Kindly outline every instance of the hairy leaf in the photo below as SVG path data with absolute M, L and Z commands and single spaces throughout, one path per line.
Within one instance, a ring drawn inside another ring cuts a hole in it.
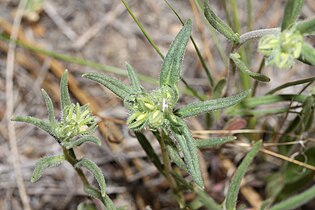
M 227 195 L 224 202 L 225 208 L 229 210 L 236 209 L 237 199 L 240 187 L 241 182 L 246 172 L 248 167 L 258 152 L 261 146 L 262 142 L 258 140 L 253 146 L 251 150 L 246 156 L 238 167 L 233 177 L 232 178 L 228 191 Z
M 285 7 L 283 18 L 281 26 L 281 31 L 282 31 L 292 26 L 295 22 L 299 16 L 304 2 L 304 0 L 287 0 Z
M 68 87 L 68 70 L 65 70 L 65 71 L 61 79 L 60 85 L 61 97 L 60 95 L 61 99 L 60 97 L 61 104 L 61 108 L 63 111 L 65 107 L 71 104 L 71 103 Z
M 90 196 L 97 199 L 101 200 L 102 202 L 105 206 L 106 210 L 115 210 L 117 209 L 112 201 L 106 193 L 105 196 L 102 196 L 100 192 L 96 189 L 95 188 L 88 185 L 86 186 L 84 186 L 84 192 L 88 194 Z
M 190 20 L 189 19 L 177 35 L 171 46 L 168 51 L 163 63 L 162 68 L 160 75 L 160 87 L 167 85 L 168 86 L 172 87 L 177 86 L 178 81 L 180 78 L 180 72 L 181 64 L 183 59 L 186 46 L 190 37 L 191 32 L 192 28 L 192 21 Z
M 196 144 L 199 149 L 213 148 L 221 145 L 225 143 L 231 142 L 237 139 L 235 136 L 228 136 L 226 137 L 215 137 L 208 139 L 200 139 L 196 140 Z
M 35 126 L 45 131 L 51 135 L 55 137 L 54 131 L 52 129 L 51 125 L 47 122 L 43 120 L 34 117 L 28 116 L 18 116 L 11 119 L 14 121 L 23 122 L 34 125 Z
M 236 104 L 243 100 L 249 93 L 249 90 L 247 90 L 235 95 L 224 98 L 220 98 L 211 100 L 203 101 L 196 102 L 185 106 L 177 110 L 176 114 L 182 118 L 190 117 L 193 116 L 207 112 L 225 108 Z
M 188 169 L 185 163 L 181 157 L 180 156 L 179 152 L 175 146 L 176 145 L 167 145 L 168 154 L 169 154 L 171 160 L 180 168 L 186 171 L 188 171 Z
M 64 155 L 57 155 L 55 156 L 45 157 L 40 159 L 36 164 L 36 165 L 31 178 L 31 182 L 35 182 L 42 176 L 43 170 L 47 169 L 46 168 L 58 166 L 64 161 L 65 161 L 65 159 Z
M 105 74 L 97 73 L 85 73 L 87 74 L 83 74 L 83 77 L 90 79 L 99 83 L 100 84 L 101 84 L 109 89 L 119 97 L 123 99 L 129 95 L 131 94 L 132 89 L 130 86 L 126 85 L 120 81 L 116 79 Z
M 315 18 L 312 18 L 312 19 L 304 21 L 301 21 L 296 24 L 296 30 L 298 30 L 301 34 L 306 35 L 314 34 L 315 32 Z
M 48 118 L 50 123 L 54 125 L 58 124 L 57 123 L 54 115 L 54 109 L 53 104 L 51 99 L 47 93 L 43 88 L 42 91 L 41 89 L 42 93 L 47 109 L 48 113 Z
M 138 77 L 132 66 L 130 64 L 126 63 L 126 67 L 128 72 L 129 81 L 131 82 L 131 87 L 132 85 L 133 89 L 139 92 L 143 91 L 142 90 L 142 86 L 141 85 Z
M 287 94 L 283 94 L 279 95 L 270 95 L 255 97 L 247 98 L 241 103 L 244 105 L 249 108 L 253 108 L 260 105 L 273 104 L 278 102 L 289 101 L 294 101 L 302 103 L 306 100 L 307 96 L 305 95 Z
M 76 163 L 75 167 L 84 168 L 85 168 L 91 172 L 97 181 L 99 185 L 101 192 L 102 197 L 105 197 L 106 193 L 106 186 L 105 179 L 101 170 L 94 162 L 88 159 L 84 158 L 77 163 Z
M 210 8 L 208 4 L 208 0 L 205 0 L 204 3 L 204 13 L 206 18 L 211 25 L 219 32 L 223 35 L 229 40 L 235 43 L 239 43 L 240 39 L 240 38 L 239 34 L 235 33 L 228 25 L 213 12 Z
M 85 136 L 83 136 L 77 139 L 65 142 L 62 143 L 63 146 L 67 149 L 71 149 L 71 148 L 79 146 L 86 142 L 90 142 L 94 143 L 98 145 L 101 145 L 101 140 L 96 137 L 89 135 Z
M 250 71 L 246 65 L 241 61 L 240 56 L 238 53 L 232 53 L 234 54 L 230 54 L 230 57 L 233 61 L 239 70 L 243 73 L 251 77 L 256 80 L 263 82 L 269 82 L 270 80 L 270 78 L 266 76 L 259 73 L 254 72 Z
M 315 48 L 313 47 L 309 44 L 305 42 L 303 42 L 302 45 L 301 53 L 299 59 L 301 61 L 304 63 L 314 66 L 315 66 Z
M 197 194 L 197 196 L 198 198 L 205 207 L 210 210 L 222 210 L 222 207 L 211 197 L 203 190 L 198 187 L 195 187 L 194 190 Z
M 200 186 L 200 187 L 204 187 L 199 163 L 198 152 L 197 145 L 196 147 L 195 141 L 192 136 L 189 129 L 183 120 L 179 118 L 177 118 L 178 126 L 171 126 L 172 131 L 175 138 L 180 148 L 183 153 L 186 164 L 189 172 L 196 184 Z

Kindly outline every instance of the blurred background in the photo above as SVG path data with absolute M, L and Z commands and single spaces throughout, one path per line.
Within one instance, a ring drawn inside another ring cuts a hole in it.
M 105 0 L 54 0 L 30 0 L 24 9 L 24 14 L 17 32 L 17 39 L 20 43 L 14 48 L 15 56 L 10 55 L 9 41 L 7 39 L 19 25 L 19 21 L 13 22 L 19 14 L 18 6 L 21 1 L 13 0 L 0 0 L 0 172 L 0 210 L 15 210 L 26 209 L 18 189 L 24 188 L 18 180 L 23 181 L 26 192 L 24 198 L 33 210 L 53 209 L 75 209 L 81 201 L 89 200 L 82 190 L 82 185 L 74 170 L 67 164 L 46 170 L 39 182 L 31 183 L 30 178 L 36 162 L 41 157 L 62 153 L 59 145 L 49 135 L 32 126 L 20 123 L 14 123 L 15 136 L 8 127 L 8 105 L 13 116 L 24 115 L 34 116 L 43 119 L 47 118 L 46 108 L 40 91 L 43 87 L 54 100 L 56 116 L 60 116 L 59 99 L 59 80 L 65 68 L 70 71 L 69 86 L 72 99 L 83 104 L 89 103 L 100 123 L 97 134 L 102 140 L 102 146 L 84 145 L 78 149 L 79 156 L 85 156 L 95 161 L 103 170 L 107 184 L 107 192 L 117 206 L 127 206 L 130 210 L 145 209 L 147 205 L 154 209 L 177 209 L 176 205 L 165 180 L 157 171 L 147 158 L 132 133 L 128 131 L 125 121 L 128 115 L 127 110 L 122 107 L 122 102 L 108 90 L 80 76 L 84 73 L 98 71 L 110 74 L 127 82 L 125 62 L 130 63 L 138 73 L 151 77 L 142 81 L 144 87 L 151 89 L 156 87 L 162 60 L 147 40 L 127 11 L 121 1 Z M 194 24 L 193 36 L 202 54 L 205 58 L 213 76 L 217 81 L 227 75 L 226 61 L 229 48 L 228 42 L 219 34 L 210 30 L 199 12 L 194 0 L 170 0 L 169 2 L 178 12 L 184 20 L 191 18 Z M 176 16 L 164 1 L 130 0 L 128 4 L 145 29 L 164 55 L 182 25 Z M 244 149 L 240 147 L 225 146 L 220 149 L 204 150 L 202 162 L 204 175 L 209 178 L 206 183 L 207 189 L 218 201 L 222 201 L 227 180 L 230 176 L 228 172 L 241 158 L 238 154 L 243 154 Z M 250 29 L 270 28 L 280 26 L 285 1 L 259 0 L 252 0 L 253 17 L 253 26 L 248 25 L 247 12 L 248 0 L 239 0 L 237 4 L 242 33 Z M 182 75 L 195 90 L 207 96 L 210 92 L 209 83 L 191 41 L 188 45 L 182 69 Z M 257 90 L 258 95 L 286 81 L 295 80 L 312 75 L 311 67 L 297 63 L 290 71 L 282 71 L 266 68 L 265 74 L 272 78 L 271 83 L 260 85 Z M 263 172 L 273 170 L 265 163 L 261 172 L 251 176 L 249 171 L 249 191 L 242 191 L 240 198 L 251 205 L 264 199 L 264 182 L 259 178 L 264 176 Z M 225 17 L 226 1 L 212 0 L 210 4 L 219 16 L 227 21 L 233 17 Z M 302 11 L 301 20 L 315 15 L 315 0 L 306 0 Z M 189 121 L 191 130 L 205 130 L 204 118 L 191 118 Z M 254 50 L 251 63 L 254 70 L 258 69 L 262 58 Z M 182 94 L 180 103 L 185 104 L 197 100 L 188 94 Z M 212 125 L 212 129 L 222 129 L 225 124 L 221 121 Z M 235 85 L 226 94 L 231 95 L 239 91 Z M 236 128 L 243 128 L 242 119 L 237 118 Z M 14 70 L 12 79 L 7 75 L 10 69 Z M 5 84 L 13 82 L 13 88 L 7 89 Z M 153 144 L 158 151 L 158 143 L 152 138 Z M 7 101 L 8 96 L 13 97 L 13 104 Z M 192 199 L 194 195 L 187 195 L 187 200 Z M 234 78 L 236 85 L 239 78 Z M 12 61 L 15 66 L 9 66 Z M 253 42 L 254 49 L 257 42 Z

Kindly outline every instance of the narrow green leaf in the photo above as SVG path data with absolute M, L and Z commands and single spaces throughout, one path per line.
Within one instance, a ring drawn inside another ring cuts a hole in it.
M 233 177 L 232 178 L 225 201 L 224 200 L 225 209 L 230 210 L 236 209 L 237 199 L 240 187 L 241 182 L 246 172 L 248 167 L 258 152 L 261 146 L 262 142 L 258 140 L 253 146 L 251 150 L 246 156 L 238 167 Z
M 180 78 L 180 72 L 181 64 L 183 59 L 186 46 L 190 37 L 191 32 L 192 28 L 192 21 L 190 20 L 189 19 L 177 35 L 171 46 L 168 51 L 163 63 L 162 68 L 160 75 L 160 87 L 167 85 L 171 87 L 176 86 L 177 86 L 178 81 Z
M 87 74 L 83 74 L 83 77 L 90 79 L 99 83 L 100 84 L 101 84 L 109 89 L 119 97 L 123 99 L 129 95 L 131 94 L 132 89 L 130 86 L 126 85 L 120 81 L 116 79 L 105 74 L 97 73 L 85 73 Z
M 140 144 L 145 151 L 149 158 L 152 162 L 157 168 L 161 173 L 163 171 L 163 167 L 161 162 L 158 156 L 151 145 L 147 138 L 143 134 L 139 132 L 135 132 L 135 134 Z
M 215 137 L 208 139 L 200 139 L 196 140 L 196 144 L 199 149 L 204 149 L 217 147 L 221 145 L 226 143 L 231 142 L 237 139 L 235 136 L 229 136 L 225 137 Z
M 241 61 L 240 56 L 238 53 L 232 53 L 234 54 L 230 54 L 230 57 L 233 61 L 239 70 L 243 73 L 251 77 L 256 80 L 263 82 L 269 82 L 270 80 L 270 78 L 266 76 L 259 73 L 254 72 L 250 71 L 246 65 Z
M 101 140 L 94 136 L 88 135 L 87 136 L 83 136 L 77 139 L 66 142 L 63 142 L 62 145 L 67 149 L 71 149 L 71 148 L 79 146 L 86 142 L 91 142 L 96 144 L 100 146 L 101 144 Z
M 50 123 L 54 125 L 58 124 L 57 123 L 54 115 L 54 109 L 53 104 L 51 99 L 47 93 L 43 88 L 41 91 L 47 108 L 48 114 L 48 118 Z
M 77 163 L 76 163 L 75 167 L 81 168 L 85 168 L 91 172 L 97 181 L 99 185 L 101 192 L 102 197 L 105 197 L 106 193 L 106 186 L 105 179 L 101 170 L 94 162 L 88 159 L 84 158 Z
M 298 80 L 296 80 L 291 82 L 285 83 L 267 92 L 266 95 L 272 94 L 276 92 L 285 88 L 294 86 L 307 83 L 312 82 L 314 82 L 315 81 L 315 77 L 311 77 L 309 78 Z
M 211 25 L 219 32 L 223 35 L 229 40 L 235 43 L 239 43 L 240 39 L 240 38 L 239 34 L 235 33 L 228 25 L 213 12 L 210 8 L 208 4 L 208 0 L 205 0 L 204 3 L 204 13 L 206 18 Z
M 195 141 L 192 136 L 189 129 L 186 124 L 183 120 L 177 117 L 178 126 L 172 126 L 171 128 L 176 141 L 180 147 L 180 148 L 183 153 L 185 162 L 186 162 L 187 166 L 189 172 L 196 184 L 200 186 L 200 187 L 204 187 L 199 163 L 198 152 L 197 145 L 196 147 Z
M 132 66 L 130 64 L 126 63 L 126 67 L 128 72 L 129 81 L 131 82 L 131 87 L 132 85 L 133 89 L 139 92 L 143 91 L 142 90 L 142 86 L 141 85 L 138 77 Z
M 314 34 L 315 32 L 315 18 L 312 18 L 312 19 L 304 21 L 301 21 L 296 24 L 296 30 L 298 30 L 301 34 L 306 35 Z
M 303 6 L 304 0 L 287 0 L 285 7 L 283 18 L 281 26 L 281 31 L 282 31 L 292 26 L 295 22 L 299 16 L 301 12 L 302 6 Z
M 220 80 L 216 83 L 216 84 L 213 89 L 213 94 L 212 98 L 214 99 L 216 98 L 220 98 L 222 94 L 223 90 L 226 85 L 226 79 L 222 79 Z
M 263 109 L 236 109 L 228 110 L 227 113 L 228 115 L 237 116 L 252 116 L 259 117 L 263 116 L 279 114 L 288 112 L 291 109 L 287 108 L 265 108 Z
M 68 87 L 68 70 L 65 70 L 65 71 L 61 79 L 60 85 L 61 97 L 60 95 L 61 99 L 60 97 L 61 104 L 61 108 L 63 111 L 65 107 L 71 104 L 71 103 Z
M 53 131 L 51 125 L 47 122 L 43 120 L 34 117 L 28 116 L 18 116 L 11 119 L 14 121 L 23 122 L 34 125 L 35 126 L 45 131 L 51 135 L 55 137 L 56 136 Z
M 305 204 L 315 197 L 315 186 L 313 186 L 311 187 L 305 191 L 295 196 L 293 196 L 277 204 L 270 208 L 270 210 L 291 210 L 301 206 L 304 204 Z
M 179 152 L 175 146 L 171 145 L 167 145 L 167 148 L 170 158 L 177 166 L 185 171 L 188 171 L 188 169 L 185 163 L 180 156 Z
M 304 63 L 314 66 L 315 66 L 315 48 L 313 47 L 309 44 L 305 42 L 303 42 L 302 45 L 301 53 L 299 59 L 301 61 Z
M 114 204 L 112 200 L 111 200 L 107 194 L 106 193 L 103 197 L 99 191 L 93 187 L 89 186 L 84 186 L 84 192 L 90 196 L 94 198 L 99 199 L 104 205 L 106 210 L 115 210 L 117 209 Z
M 212 210 L 222 210 L 222 207 L 211 197 L 203 190 L 198 187 L 195 187 L 194 190 L 197 194 L 198 198 L 207 209 Z
M 45 157 L 40 159 L 36 164 L 36 165 L 31 178 L 31 182 L 35 182 L 42 176 L 43 170 L 47 169 L 46 168 L 58 166 L 64 161 L 65 161 L 65 159 L 64 155 L 57 155 L 55 156 Z
M 249 108 L 253 108 L 260 105 L 274 104 L 274 103 L 286 101 L 294 101 L 298 102 L 303 103 L 307 97 L 306 95 L 287 94 L 281 94 L 279 95 L 269 95 L 256 97 L 248 98 L 247 98 L 241 103 L 245 106 Z
M 224 98 L 220 98 L 211 100 L 203 101 L 196 102 L 185 106 L 179 109 L 176 113 L 176 114 L 182 118 L 190 117 L 193 116 L 207 112 L 225 108 L 236 104 L 243 100 L 249 93 L 249 90 L 247 90 L 235 95 Z

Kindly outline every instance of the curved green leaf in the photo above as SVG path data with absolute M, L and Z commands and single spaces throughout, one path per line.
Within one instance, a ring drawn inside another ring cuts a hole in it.
M 301 21 L 296 24 L 296 30 L 298 30 L 301 34 L 306 35 L 314 34 L 315 32 L 315 18 L 312 18 L 312 19 L 304 21 Z
M 282 94 L 278 95 L 270 95 L 255 97 L 247 98 L 241 103 L 248 108 L 253 108 L 260 105 L 264 105 L 271 104 L 284 101 L 294 101 L 302 103 L 305 101 L 308 96 L 304 95 L 288 94 Z
M 106 210 L 115 210 L 117 209 L 114 204 L 112 200 L 111 200 L 107 194 L 106 193 L 103 197 L 99 191 L 93 187 L 89 186 L 84 186 L 84 192 L 88 194 L 88 195 L 92 197 L 101 200 L 104 205 Z
M 196 144 L 199 149 L 203 149 L 212 148 L 219 146 L 226 143 L 231 142 L 237 139 L 235 136 L 229 136 L 225 137 L 215 137 L 208 139 L 200 139 L 196 140 Z
M 305 191 L 295 196 L 293 196 L 277 204 L 270 208 L 270 210 L 291 210 L 295 209 L 300 206 L 301 206 L 309 201 L 315 197 L 315 186 L 313 186 L 311 187 Z
M 198 198 L 205 207 L 210 210 L 222 210 L 222 207 L 211 197 L 203 190 L 198 187 L 195 187 L 194 190 L 197 194 L 197 196 Z
M 192 28 L 192 21 L 190 20 L 189 19 L 177 35 L 171 46 L 168 51 L 163 63 L 162 68 L 160 75 L 160 87 L 165 86 L 163 85 L 171 86 L 169 87 L 177 86 L 178 81 L 180 78 L 180 72 L 181 64 L 183 59 L 186 46 L 190 37 L 191 32 Z
M 188 171 L 188 169 L 185 163 L 181 157 L 180 156 L 179 152 L 175 146 L 176 145 L 167 145 L 168 155 L 169 153 L 170 158 L 177 166 L 185 171 Z
M 47 108 L 48 114 L 48 118 L 50 123 L 54 125 L 58 124 L 57 123 L 54 115 L 54 109 L 53 104 L 51 99 L 47 93 L 43 88 L 41 91 Z
M 43 120 L 34 117 L 28 116 L 18 116 L 11 119 L 14 121 L 23 122 L 34 125 L 35 126 L 45 131 L 51 135 L 55 137 L 57 137 L 56 136 L 53 131 L 51 125 L 47 122 Z
M 60 86 L 61 96 L 60 94 L 61 108 L 63 111 L 65 107 L 71 104 L 71 103 L 68 87 L 68 70 L 65 70 L 65 71 L 61 79 Z
M 123 99 L 129 95 L 131 94 L 132 89 L 130 86 L 126 85 L 120 81 L 116 79 L 105 74 L 97 73 L 85 73 L 87 74 L 83 74 L 83 77 L 97 82 L 100 84 L 101 84 L 109 89 L 119 97 Z
M 219 32 L 223 35 L 229 40 L 235 43 L 239 43 L 240 39 L 240 38 L 239 34 L 235 33 L 228 25 L 213 12 L 210 8 L 208 4 L 208 0 L 205 0 L 204 3 L 204 14 L 209 23 Z
M 249 93 L 249 90 L 247 90 L 235 95 L 224 98 L 220 98 L 211 100 L 203 101 L 196 102 L 185 106 L 176 111 L 176 114 L 182 118 L 190 117 L 193 116 L 207 112 L 225 108 L 236 104 L 243 100 Z
M 225 209 L 231 210 L 236 209 L 236 204 L 241 182 L 246 172 L 248 167 L 258 152 L 261 146 L 262 142 L 258 140 L 253 146 L 251 150 L 246 156 L 238 167 L 233 177 L 232 178 L 225 201 L 224 200 Z
M 66 142 L 63 142 L 62 145 L 67 149 L 71 149 L 71 148 L 79 146 L 86 142 L 91 142 L 96 144 L 100 146 L 101 144 L 101 140 L 94 136 L 88 135 L 87 136 L 83 136 L 77 139 Z
M 263 82 L 269 82 L 270 80 L 270 78 L 266 76 L 259 73 L 254 72 L 250 71 L 246 65 L 241 61 L 240 56 L 238 53 L 232 53 L 234 54 L 230 54 L 230 57 L 233 61 L 239 70 L 243 73 L 251 77 L 256 80 Z
M 173 134 L 180 148 L 183 153 L 184 157 L 189 173 L 192 177 L 196 184 L 200 186 L 200 187 L 204 187 L 204 183 L 203 182 L 199 163 L 198 152 L 197 145 L 196 147 L 195 141 L 192 136 L 189 129 L 186 124 L 183 120 L 177 117 L 178 126 L 171 126 L 171 130 L 173 131 Z
M 45 157 L 40 159 L 36 164 L 36 165 L 31 178 L 31 182 L 36 182 L 42 175 L 43 170 L 47 169 L 46 168 L 58 166 L 64 161 L 65 161 L 65 159 L 64 155 L 57 155 L 55 156 Z
M 305 42 L 303 42 L 302 45 L 301 53 L 299 59 L 301 61 L 304 63 L 314 66 L 315 66 L 315 48 L 313 47 L 309 44 Z
M 133 89 L 139 92 L 143 91 L 142 90 L 142 87 L 140 83 L 139 79 L 133 68 L 130 64 L 126 63 L 126 67 L 128 72 L 129 81 L 131 82 L 131 87 L 132 85 Z
M 106 193 L 106 186 L 105 179 L 101 170 L 94 162 L 88 159 L 84 158 L 79 161 L 79 162 L 75 164 L 75 167 L 81 168 L 85 168 L 91 172 L 97 181 L 99 185 L 101 192 L 102 197 L 105 197 Z
M 304 0 L 287 0 L 285 7 L 283 18 L 281 26 L 281 31 L 282 31 L 292 26 L 295 22 L 299 16 L 301 12 L 302 6 L 303 6 Z
M 266 95 L 272 94 L 280 90 L 285 88 L 294 86 L 306 83 L 313 82 L 315 81 L 315 77 L 311 77 L 309 78 L 303 79 L 285 83 L 267 92 Z

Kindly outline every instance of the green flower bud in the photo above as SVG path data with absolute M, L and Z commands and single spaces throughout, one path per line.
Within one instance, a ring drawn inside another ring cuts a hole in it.
M 160 110 L 156 110 L 150 113 L 148 121 L 148 125 L 151 130 L 155 130 L 160 127 L 163 126 L 164 120 L 163 112 L 160 111 Z
M 274 35 L 267 35 L 263 37 L 259 40 L 258 47 L 258 51 L 264 55 L 267 56 L 271 55 L 274 51 L 276 49 L 279 47 L 279 42 L 280 42 L 278 38 Z

